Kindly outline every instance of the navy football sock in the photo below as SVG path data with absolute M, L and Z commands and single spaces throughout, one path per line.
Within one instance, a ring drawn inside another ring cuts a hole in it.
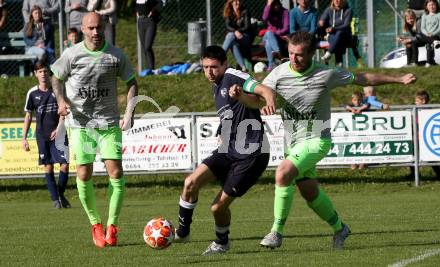
M 67 185 L 68 179 L 68 172 L 64 172 L 60 171 L 59 174 L 58 187 L 58 191 L 60 195 L 64 195 L 65 190 Z
M 196 208 L 197 202 L 193 203 L 188 202 L 180 198 L 179 205 L 179 227 L 177 230 L 177 235 L 180 237 L 186 237 L 190 232 L 190 225 L 192 222 L 192 217 L 195 206 Z
M 47 187 L 50 193 L 52 201 L 59 200 L 58 190 L 57 187 L 54 177 L 54 173 L 45 173 L 45 178 L 47 183 Z
M 229 231 L 229 225 L 225 226 L 217 226 L 216 224 L 215 228 L 217 239 L 214 241 L 218 244 L 222 245 L 226 245 L 228 242 L 228 236 L 230 232 Z

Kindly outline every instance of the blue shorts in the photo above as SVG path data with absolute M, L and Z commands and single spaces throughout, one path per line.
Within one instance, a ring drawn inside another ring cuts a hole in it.
M 69 152 L 67 134 L 63 141 L 61 138 L 54 140 L 41 140 L 37 139 L 37 143 L 39 156 L 39 165 L 45 165 L 57 163 L 63 164 L 67 164 L 69 161 Z
M 258 179 L 265 170 L 269 161 L 269 154 L 263 153 L 254 157 L 250 157 L 240 160 L 231 159 L 226 153 L 219 153 L 216 149 L 211 156 L 203 160 L 203 164 L 207 165 L 211 171 L 221 183 L 223 187 L 223 191 L 228 195 L 232 197 L 241 197 L 256 183 Z

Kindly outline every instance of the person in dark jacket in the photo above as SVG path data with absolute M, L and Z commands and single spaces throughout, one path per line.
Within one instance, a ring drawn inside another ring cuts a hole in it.
M 353 16 L 352 11 L 349 7 L 346 0 L 332 0 L 330 7 L 327 8 L 322 15 L 319 22 L 319 26 L 325 28 L 325 32 L 328 34 L 328 38 L 329 46 L 328 50 L 321 59 L 327 61 L 330 59 L 332 54 L 335 54 L 335 62 L 337 66 L 342 66 L 342 61 L 345 50 L 351 43 L 352 35 L 350 25 Z

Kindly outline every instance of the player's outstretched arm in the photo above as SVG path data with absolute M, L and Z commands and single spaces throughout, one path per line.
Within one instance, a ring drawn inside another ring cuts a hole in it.
M 127 98 L 127 105 L 126 110 L 124 114 L 124 116 L 120 124 L 120 126 L 122 130 L 126 130 L 130 129 L 133 125 L 134 121 L 134 117 L 136 102 L 136 97 L 138 94 L 138 88 L 136 79 L 131 79 L 127 84 L 128 91 Z
M 69 106 L 66 102 L 65 97 L 65 92 L 63 82 L 54 76 L 53 75 L 52 82 L 52 88 L 54 93 L 57 100 L 58 108 L 58 114 L 62 116 L 66 116 L 70 113 Z
M 354 76 L 356 77 L 355 78 L 354 83 L 358 85 L 365 86 L 372 86 L 393 83 L 408 84 L 412 83 L 416 81 L 416 77 L 414 74 L 410 73 L 399 76 L 394 76 L 377 73 L 359 73 Z

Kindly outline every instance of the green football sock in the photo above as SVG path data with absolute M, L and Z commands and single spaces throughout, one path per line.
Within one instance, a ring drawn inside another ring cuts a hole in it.
M 109 201 L 109 215 L 107 225 L 113 224 L 114 225 L 118 225 L 118 221 L 119 215 L 121 210 L 124 197 L 125 189 L 125 181 L 124 177 L 119 178 L 121 179 L 116 179 L 110 178 L 109 181 L 108 191 Z
M 89 219 L 89 220 L 92 225 L 99 223 L 101 223 L 101 219 L 98 213 L 96 206 L 96 201 L 93 188 L 93 182 L 91 179 L 87 181 L 83 181 L 78 178 L 76 180 L 78 192 L 79 194 L 79 198 L 84 209 Z
M 307 202 L 308 206 L 322 219 L 328 223 L 333 229 L 336 232 L 342 229 L 341 219 L 339 217 L 331 201 L 325 193 L 320 187 L 319 189 L 319 193 L 317 197 L 317 198 L 310 202 Z
M 279 186 L 275 186 L 274 210 L 274 222 L 271 231 L 280 233 L 281 235 L 283 232 L 285 223 L 291 209 L 294 192 L 294 187 L 292 184 L 286 187 Z

